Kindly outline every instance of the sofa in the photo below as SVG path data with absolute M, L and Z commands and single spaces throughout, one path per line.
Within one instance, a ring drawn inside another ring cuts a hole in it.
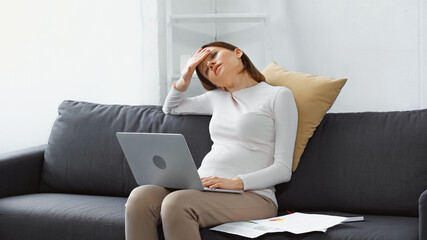
M 58 117 L 54 123 L 47 145 L 40 146 L 0 155 L 0 240 L 37 239 L 85 240 L 94 239 L 125 239 L 124 223 L 126 197 L 137 185 L 116 138 L 116 132 L 163 132 L 184 134 L 197 167 L 212 145 L 208 130 L 210 116 L 196 116 L 192 115 L 178 116 L 164 114 L 159 106 L 106 105 L 66 100 L 60 104 Z M 271 233 L 264 235 L 258 239 L 348 239 L 427 240 L 427 158 L 427 110 L 390 112 L 327 113 L 309 141 L 290 182 L 276 185 L 276 194 L 279 204 L 279 216 L 287 212 L 323 213 L 341 216 L 364 216 L 365 221 L 340 224 L 329 229 L 325 233 L 317 232 L 296 235 L 289 233 Z M 202 239 L 245 239 L 238 236 L 214 231 L 205 228 L 200 230 Z M 159 236 L 163 238 L 162 229 L 159 225 Z

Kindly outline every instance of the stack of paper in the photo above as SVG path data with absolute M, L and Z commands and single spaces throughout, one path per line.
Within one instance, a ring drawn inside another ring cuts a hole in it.
M 347 220 L 349 218 L 343 217 L 326 215 L 316 214 L 293 213 L 287 215 L 266 219 L 241 222 L 235 222 L 223 224 L 210 229 L 212 230 L 219 231 L 238 235 L 250 238 L 255 238 L 266 233 L 277 232 L 290 232 L 295 234 L 299 234 L 316 231 L 326 232 L 326 230 Z

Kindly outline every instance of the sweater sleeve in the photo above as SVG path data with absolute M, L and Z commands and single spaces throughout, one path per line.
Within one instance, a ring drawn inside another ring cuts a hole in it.
M 298 118 L 298 114 L 295 101 L 291 91 L 286 88 L 281 88 L 278 92 L 273 103 L 273 111 L 275 126 L 275 141 L 274 160 L 273 164 L 263 169 L 247 174 L 238 175 L 242 180 L 244 184 L 244 190 L 251 190 L 268 188 L 280 183 L 286 182 L 290 180 L 292 172 L 293 155 L 297 130 Z
M 184 93 L 179 91 L 173 86 L 166 98 L 163 108 L 163 112 L 167 114 L 180 114 L 184 115 L 189 114 L 212 115 L 213 109 L 209 96 L 210 92 L 207 92 L 201 95 L 193 97 L 185 98 Z

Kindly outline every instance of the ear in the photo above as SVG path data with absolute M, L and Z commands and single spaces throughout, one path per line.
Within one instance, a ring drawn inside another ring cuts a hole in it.
M 243 56 L 243 51 L 241 49 L 237 48 L 236 49 L 235 47 L 234 52 L 238 58 L 241 58 L 242 54 Z

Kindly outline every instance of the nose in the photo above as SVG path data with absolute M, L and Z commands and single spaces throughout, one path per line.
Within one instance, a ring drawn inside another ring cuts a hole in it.
M 215 66 L 215 62 L 213 61 L 209 61 L 208 60 L 207 65 L 209 68 L 213 68 Z

